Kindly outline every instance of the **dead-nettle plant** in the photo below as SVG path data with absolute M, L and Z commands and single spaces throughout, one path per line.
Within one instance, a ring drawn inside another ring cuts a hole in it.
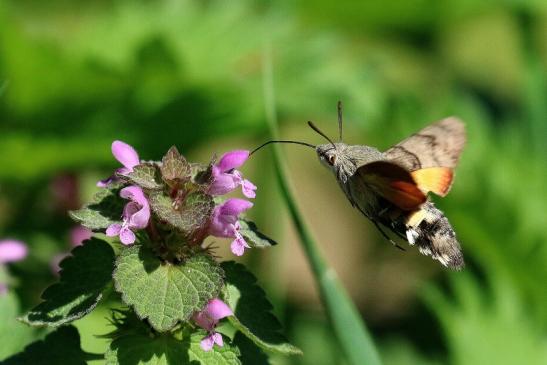
M 233 239 L 229 248 L 234 255 L 241 256 L 249 248 L 270 246 L 276 243 L 258 231 L 255 224 L 242 216 L 253 204 L 248 200 L 222 196 L 240 188 L 247 199 L 255 198 L 256 187 L 243 177 L 239 169 L 249 157 L 249 151 L 240 150 L 229 152 L 208 164 L 190 163 L 173 146 L 160 161 L 141 161 L 136 151 L 126 143 L 115 141 L 112 145 L 112 154 L 123 165 L 110 177 L 98 183 L 99 191 L 89 203 L 79 210 L 70 212 L 72 218 L 95 233 L 93 237 L 74 249 L 60 264 L 60 280 L 42 294 L 43 301 L 21 319 L 30 325 L 60 327 L 89 314 L 102 301 L 112 309 L 111 318 L 113 330 L 104 336 L 112 340 L 104 356 L 108 364 L 141 363 L 164 363 L 182 364 L 193 361 L 210 364 L 240 364 L 244 358 L 256 364 L 270 352 L 288 355 L 299 354 L 300 350 L 286 341 L 280 332 L 281 326 L 271 312 L 272 307 L 253 275 L 241 264 L 231 261 L 219 262 L 215 254 L 216 243 L 206 246 L 203 241 L 209 236 Z M 57 330 L 57 338 L 69 333 L 65 327 Z

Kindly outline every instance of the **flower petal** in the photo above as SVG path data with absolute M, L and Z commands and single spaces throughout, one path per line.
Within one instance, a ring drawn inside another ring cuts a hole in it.
M 231 216 L 236 218 L 236 221 L 238 215 L 245 211 L 249 209 L 253 206 L 253 203 L 248 201 L 244 199 L 234 198 L 230 198 L 225 201 L 220 207 L 220 216 Z
M 223 339 L 221 334 L 217 332 L 214 332 L 211 336 L 215 344 L 216 343 L 219 347 L 223 347 Z
M 131 228 L 142 229 L 147 227 L 149 219 L 150 219 L 150 209 L 148 205 L 142 207 L 139 211 L 132 215 L 131 216 L 129 220 L 129 225 Z
M 134 243 L 136 239 L 136 237 L 133 231 L 132 231 L 127 227 L 122 227 L 119 234 L 120 240 L 124 245 L 129 245 Z
M 205 310 L 197 312 L 192 316 L 192 320 L 200 327 L 208 331 L 212 330 L 216 324 L 213 320 Z
M 141 205 L 142 206 L 149 206 L 148 201 L 142 189 L 138 186 L 130 186 L 123 188 L 120 192 L 120 197 L 124 198 L 125 199 L 129 199 Z
M 140 163 L 139 157 L 137 153 L 133 147 L 121 141 L 117 140 L 113 142 L 111 147 L 112 153 L 117 160 L 128 169 L 132 170 L 132 168 Z
M 102 180 L 101 180 L 96 183 L 96 186 L 99 187 L 103 188 L 108 186 L 109 185 L 113 182 L 117 180 L 117 179 L 114 175 Z
M 106 233 L 107 236 L 112 237 L 119 235 L 120 232 L 122 227 L 121 224 L 115 223 L 113 224 L 112 224 L 107 228 L 105 233 Z
M 27 246 L 22 241 L 10 239 L 0 241 L 0 264 L 3 263 L 14 262 L 19 261 L 23 259 L 27 256 L 28 252 Z
M 228 193 L 232 191 L 237 188 L 240 183 L 240 178 L 236 175 L 224 173 L 218 173 L 217 175 L 213 174 L 213 181 L 207 190 L 210 195 L 223 195 Z
M 244 254 L 245 248 L 249 248 L 249 246 L 244 239 L 244 238 L 239 235 L 235 240 L 233 240 L 230 247 L 233 254 L 237 256 L 241 256 Z
M 257 188 L 255 185 L 248 180 L 244 179 L 246 180 L 243 180 L 241 185 L 243 194 L 248 198 L 255 198 L 256 196 L 256 192 L 255 192 Z
M 229 306 L 221 300 L 217 298 L 214 298 L 209 301 L 205 309 L 204 309 L 213 320 L 217 323 L 221 319 L 233 315 L 233 312 Z
M 204 338 L 200 343 L 201 348 L 205 351 L 208 352 L 208 351 L 213 350 L 212 349 L 214 345 L 214 339 L 212 334 Z
M 243 165 L 245 161 L 249 158 L 249 151 L 245 150 L 236 150 L 234 151 L 228 152 L 224 154 L 216 165 L 222 172 L 226 172 L 232 169 L 237 168 Z
M 70 242 L 73 247 L 77 246 L 82 245 L 83 241 L 84 241 L 91 238 L 92 236 L 92 231 L 80 225 L 73 227 L 70 232 Z
M 7 294 L 8 290 L 7 285 L 4 283 L 0 283 L 0 296 L 2 296 L 6 294 Z

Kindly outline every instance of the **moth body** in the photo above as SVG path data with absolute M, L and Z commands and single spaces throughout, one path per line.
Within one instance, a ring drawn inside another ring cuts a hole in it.
M 427 127 L 384 152 L 373 147 L 361 145 L 348 145 L 342 142 L 319 145 L 316 150 L 320 162 L 332 171 L 349 201 L 381 230 L 380 225 L 384 226 L 412 245 L 416 245 L 422 254 L 430 256 L 445 266 L 455 269 L 461 269 L 464 264 L 462 252 L 454 231 L 448 220 L 427 195 L 430 191 L 442 196 L 447 194 L 453 180 L 453 169 L 457 162 L 465 141 L 463 124 L 457 118 L 446 118 Z

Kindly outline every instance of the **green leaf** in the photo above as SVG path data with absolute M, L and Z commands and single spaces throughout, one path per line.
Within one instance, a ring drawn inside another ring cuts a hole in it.
M 222 347 L 215 345 L 211 351 L 205 351 L 200 347 L 200 343 L 206 333 L 203 333 L 203 335 L 197 334 L 192 335 L 190 339 L 189 355 L 193 365 L 195 360 L 196 361 L 203 365 L 241 365 L 241 361 L 237 358 L 240 354 L 239 350 L 231 344 L 230 340 L 225 336 L 223 336 L 224 346 Z
M 193 232 L 204 229 L 207 225 L 212 214 L 215 205 L 212 197 L 200 191 L 196 191 L 189 194 L 186 198 L 183 205 L 180 210 L 184 229 L 185 232 Z
M 114 276 L 116 290 L 120 292 L 125 303 L 132 306 L 140 319 L 147 318 L 154 329 L 160 332 L 168 331 L 179 321 L 187 321 L 195 311 L 201 310 L 210 299 L 218 296 L 223 283 L 223 271 L 217 263 L 208 255 L 204 253 L 195 254 L 179 265 L 161 261 L 145 246 L 136 245 L 123 249 L 118 258 Z
M 244 219 L 239 219 L 240 227 L 240 232 L 245 239 L 252 247 L 256 247 L 263 248 L 278 244 L 276 242 L 259 231 L 255 223 Z
M 237 348 L 232 346 L 229 339 L 224 336 L 224 347 L 215 346 L 211 351 L 206 352 L 201 349 L 200 344 L 201 339 L 205 336 L 205 332 L 199 334 L 195 334 L 190 337 L 183 340 L 179 340 L 173 337 L 172 333 L 156 334 L 140 332 L 130 332 L 116 338 L 111 344 L 105 355 L 106 365 L 131 365 L 135 364 L 144 365 L 169 365 L 178 364 L 183 365 L 187 364 L 196 365 L 200 364 L 207 365 L 240 365 L 241 363 L 238 358 L 239 352 Z
M 189 179 L 191 175 L 191 169 L 190 165 L 182 155 L 180 154 L 175 146 L 172 146 L 163 158 L 162 161 L 161 171 L 162 175 L 165 180 L 179 180 L 183 181 Z
M 24 351 L 7 359 L 0 364 L 5 365 L 22 365 L 27 364 L 56 365 L 60 364 L 67 365 L 86 365 L 86 360 L 90 357 L 80 348 L 80 337 L 76 328 L 72 326 L 65 326 L 60 328 L 46 336 L 44 340 L 35 342 L 26 347 Z
M 130 333 L 116 338 L 111 344 L 105 355 L 106 365 L 145 365 L 149 364 L 158 365 L 189 364 L 188 351 L 189 346 L 187 342 L 183 342 L 172 337 L 171 333 L 161 334 Z
M 162 220 L 174 227 L 178 229 L 187 237 L 191 236 L 197 231 L 204 229 L 207 225 L 210 217 L 214 208 L 214 200 L 208 195 L 200 191 L 196 191 L 189 194 L 178 208 L 179 209 L 175 209 L 173 200 L 161 192 L 152 192 L 149 197 L 150 206 L 156 215 Z
M 128 180 L 132 183 L 141 187 L 145 189 L 160 189 L 163 185 L 160 178 L 158 169 L 155 164 L 147 163 L 143 163 L 134 167 L 132 172 L 126 175 L 119 176 L 122 178 Z
M 93 237 L 71 251 L 73 255 L 64 259 L 60 264 L 60 281 L 47 288 L 42 295 L 43 302 L 34 308 L 25 316 L 21 320 L 29 324 L 38 326 L 45 325 L 55 327 L 71 322 L 84 316 L 93 310 L 102 298 L 102 294 L 106 287 L 111 283 L 115 256 L 112 247 L 106 242 Z
M 101 189 L 93 198 L 91 203 L 88 204 L 79 210 L 69 212 L 69 215 L 75 220 L 84 226 L 92 230 L 100 230 L 106 228 L 112 224 L 120 221 L 120 220 L 125 202 L 119 195 L 121 188 L 121 184 L 112 184 L 111 187 Z
M 233 326 L 245 335 L 257 345 L 265 350 L 285 355 L 298 355 L 302 354 L 301 350 L 289 343 L 281 333 L 281 325 L 271 312 L 273 308 L 266 296 L 264 291 L 257 285 L 255 276 L 251 273 L 241 264 L 231 261 L 220 264 L 226 273 L 225 299 L 234 312 L 234 316 L 227 317 Z
M 233 341 L 234 346 L 238 348 L 241 353 L 240 360 L 243 365 L 270 365 L 270 363 L 267 355 L 247 337 L 243 333 L 238 331 L 235 335 Z
M 12 290 L 7 293 L 0 295 L 0 360 L 6 357 L 22 350 L 25 344 L 30 343 L 34 338 L 34 329 L 25 325 L 16 319 L 19 314 L 19 303 L 15 294 Z

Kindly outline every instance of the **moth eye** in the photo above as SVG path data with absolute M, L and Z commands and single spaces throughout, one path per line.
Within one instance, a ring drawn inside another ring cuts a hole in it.
M 330 155 L 328 158 L 328 162 L 332 165 L 334 164 L 336 160 L 336 156 L 334 155 Z

